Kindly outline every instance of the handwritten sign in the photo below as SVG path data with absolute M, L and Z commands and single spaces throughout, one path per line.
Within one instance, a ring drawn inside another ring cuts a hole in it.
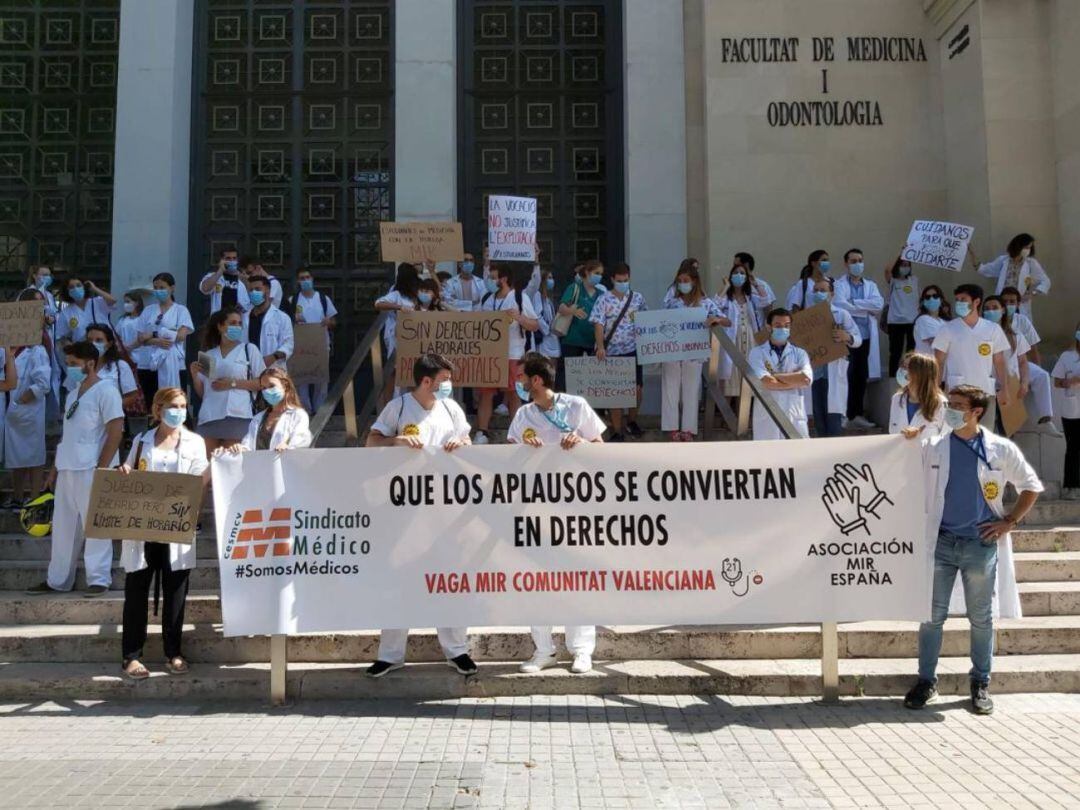
M 452 378 L 455 387 L 478 387 L 505 388 L 509 386 L 509 336 L 510 318 L 509 313 L 481 312 L 398 311 L 396 326 L 396 365 L 398 385 L 412 386 L 412 368 L 416 358 L 425 353 L 434 352 L 442 355 L 452 362 L 455 368 Z
M 958 272 L 962 269 L 974 230 L 973 226 L 944 222 L 919 220 L 914 222 L 901 255 L 903 259 L 910 262 Z
M 13 347 L 38 345 L 42 342 L 44 302 L 39 300 L 26 301 L 0 304 L 0 346 Z
M 489 258 L 494 261 L 502 260 L 513 261 L 535 261 L 535 252 L 537 213 L 537 202 L 535 198 L 494 195 L 488 197 L 489 241 Z
M 594 357 L 587 356 L 576 358 L 565 358 L 566 368 L 566 389 L 568 393 L 582 396 L 595 408 L 634 408 L 637 404 L 636 361 L 635 357 L 609 357 L 602 361 Z
M 704 307 L 642 311 L 635 314 L 636 343 L 639 364 L 644 365 L 683 360 L 708 360 L 711 354 L 711 337 L 706 323 L 707 315 Z
M 380 234 L 381 257 L 383 261 L 419 263 L 427 259 L 437 262 L 446 261 L 461 261 L 464 255 L 461 223 L 452 222 L 379 222 Z
M 194 542 L 204 488 L 201 476 L 183 474 L 133 470 L 127 475 L 115 470 L 96 469 L 94 475 L 84 529 L 86 536 L 91 537 L 187 544 Z
M 846 344 L 834 341 L 833 336 L 836 326 L 835 319 L 829 304 L 825 301 L 793 314 L 790 341 L 807 352 L 814 368 L 848 356 L 850 350 Z M 759 345 L 769 339 L 771 330 L 767 325 L 755 335 L 756 341 Z
M 295 382 L 316 382 L 329 379 L 329 351 L 326 328 L 318 323 L 294 324 L 294 350 L 288 361 L 288 370 Z

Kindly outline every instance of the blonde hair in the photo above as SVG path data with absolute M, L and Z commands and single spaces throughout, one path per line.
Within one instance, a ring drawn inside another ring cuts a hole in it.
M 943 406 L 945 398 L 938 384 L 939 372 L 939 366 L 936 359 L 928 355 L 915 352 L 910 352 L 901 359 L 901 364 L 907 368 L 909 379 L 908 390 L 913 390 L 918 401 L 920 411 L 928 422 L 932 422 L 939 408 Z
M 185 392 L 180 387 L 166 387 L 158 390 L 153 397 L 151 408 L 151 415 L 156 421 L 161 421 L 161 414 L 165 407 L 178 397 L 182 397 L 187 405 L 187 398 Z

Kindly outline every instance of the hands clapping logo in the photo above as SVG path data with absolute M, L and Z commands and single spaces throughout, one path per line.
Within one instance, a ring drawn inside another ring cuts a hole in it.
M 866 464 L 862 465 L 861 470 L 849 463 L 834 465 L 834 475 L 826 480 L 822 500 L 832 519 L 845 536 L 861 528 L 871 535 L 867 522 L 867 514 L 881 520 L 880 510 L 883 504 L 895 505 L 877 483 L 870 465 Z

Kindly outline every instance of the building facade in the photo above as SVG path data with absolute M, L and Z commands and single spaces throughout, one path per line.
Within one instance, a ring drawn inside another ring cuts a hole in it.
M 479 253 L 489 192 L 537 196 L 542 257 L 563 276 L 582 258 L 630 262 L 639 288 L 656 304 L 682 257 L 697 256 L 714 291 L 738 250 L 754 253 L 759 271 L 782 296 L 812 249 L 863 248 L 875 277 L 897 255 L 913 219 L 943 219 L 975 226 L 974 249 L 984 261 L 1001 253 L 1012 234 L 1030 231 L 1055 288 L 1035 309 L 1039 329 L 1058 344 L 1074 331 L 1080 287 L 1080 52 L 1080 3 L 1067 0 L 272 0 L 7 0 L 0 11 L 0 272 L 7 291 L 19 288 L 27 264 L 48 261 L 124 290 L 168 269 L 199 312 L 195 286 L 222 246 L 236 244 L 287 282 L 298 266 L 309 266 L 346 315 L 339 351 L 356 341 L 392 271 L 378 259 L 379 220 L 445 219 L 462 221 L 468 248 Z M 975 276 L 922 269 L 919 276 L 947 287 Z

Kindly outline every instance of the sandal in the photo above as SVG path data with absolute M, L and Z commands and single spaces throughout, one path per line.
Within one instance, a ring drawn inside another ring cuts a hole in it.
M 124 676 L 131 680 L 143 680 L 150 677 L 150 671 L 137 659 L 133 659 L 124 664 L 122 668 Z
M 184 674 L 188 673 L 190 668 L 188 662 L 181 656 L 176 656 L 166 662 L 166 669 L 171 674 Z

